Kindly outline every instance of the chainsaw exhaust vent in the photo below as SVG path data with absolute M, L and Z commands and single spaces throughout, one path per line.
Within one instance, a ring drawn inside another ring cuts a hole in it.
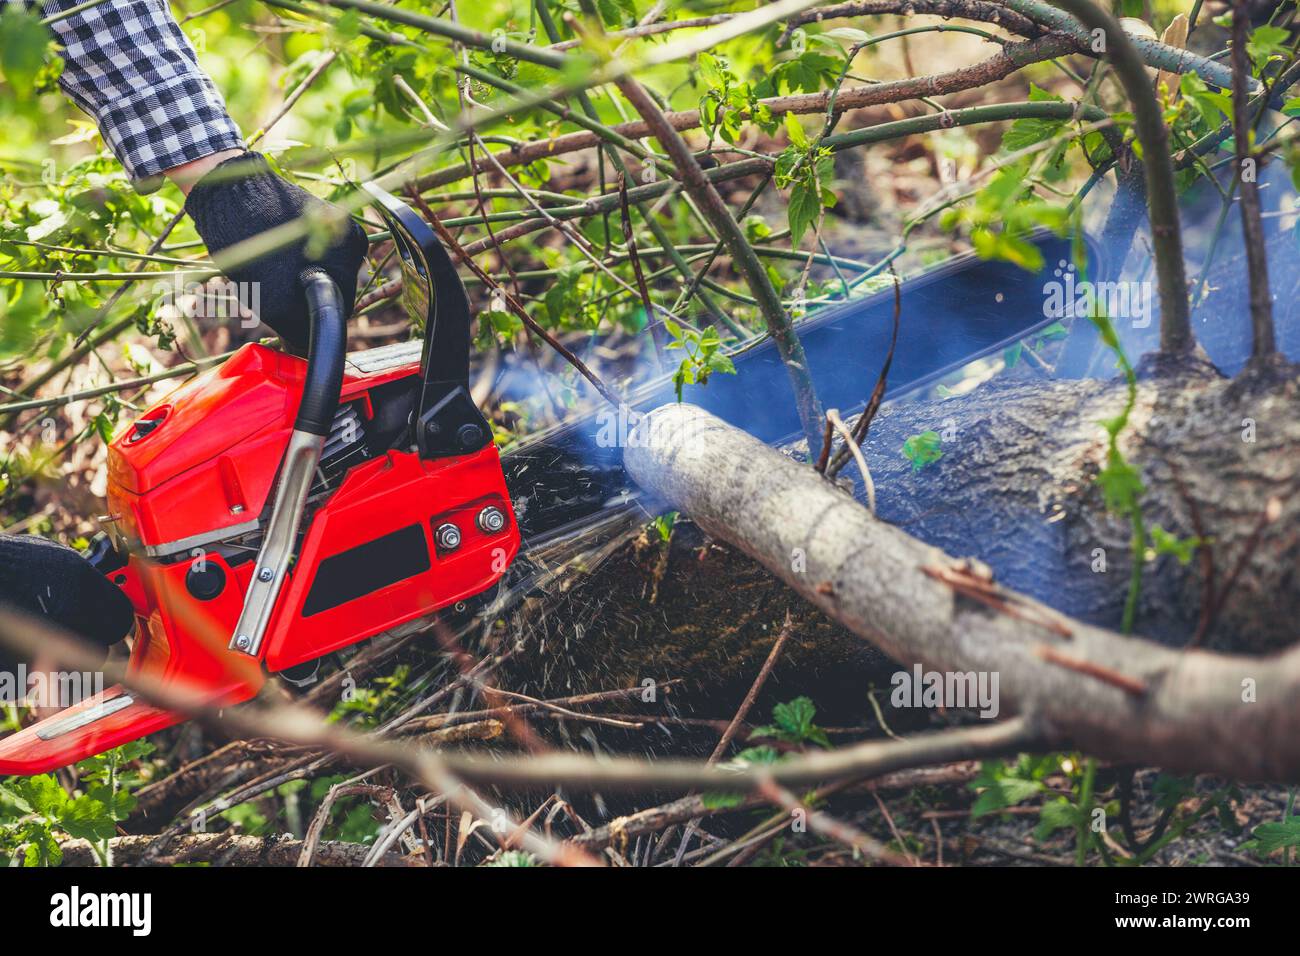
M 364 424 L 357 403 L 353 402 L 341 406 L 336 413 L 322 452 L 317 475 L 311 490 L 312 495 L 335 489 L 348 469 L 371 457 Z

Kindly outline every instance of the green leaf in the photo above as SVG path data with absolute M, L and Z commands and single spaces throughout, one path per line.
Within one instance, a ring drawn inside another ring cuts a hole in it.
M 1285 28 L 1269 25 L 1262 25 L 1252 30 L 1247 43 L 1247 50 L 1257 69 L 1261 67 L 1273 56 L 1286 56 L 1289 52 L 1290 34 Z
M 1073 828 L 1078 825 L 1079 815 L 1079 809 L 1062 796 L 1054 800 L 1044 803 L 1040 811 L 1039 821 L 1034 831 L 1035 838 L 1041 841 L 1046 839 L 1059 830 Z
M 816 709 L 810 698 L 802 696 L 788 702 L 775 705 L 772 712 L 773 720 L 777 727 L 797 740 L 802 740 L 812 727 Z
M 1153 786 L 1153 793 L 1157 807 L 1163 810 L 1176 806 L 1194 792 L 1194 777 L 1177 777 L 1161 773 Z
M 1042 89 L 1035 84 L 1031 82 L 1028 99 L 1032 102 L 1064 102 L 1063 97 Z
M 710 370 L 725 374 L 736 374 L 736 368 L 731 358 L 723 352 L 716 352 L 709 355 L 707 359 L 707 364 Z
M 941 438 L 937 432 L 931 430 L 909 437 L 904 443 L 902 452 L 912 463 L 914 473 L 942 458 L 944 454 L 940 448 Z
M 1117 515 L 1125 516 L 1132 513 L 1145 489 L 1137 469 L 1122 459 L 1114 458 L 1097 476 L 1097 483 L 1101 486 L 1107 509 Z M 1103 424 L 1112 426 L 1115 420 Z
M 1180 565 L 1187 565 L 1190 561 L 1196 550 L 1203 542 L 1199 537 L 1180 539 L 1166 531 L 1160 525 L 1153 525 L 1151 529 L 1151 535 L 1153 550 L 1157 556 L 1166 555 L 1174 555 Z
M 7 82 L 20 98 L 29 97 L 34 87 L 35 81 L 44 63 L 45 53 L 51 38 L 50 32 L 40 21 L 38 17 L 14 4 L 8 4 L 0 17 L 0 67 Z
M 1289 847 L 1300 847 L 1300 817 L 1283 822 L 1261 824 L 1252 831 L 1256 851 L 1265 856 Z
M 1035 118 L 1022 118 L 1015 121 L 1002 136 L 1001 149 L 1007 153 L 1013 153 L 1033 146 L 1057 135 L 1066 125 L 1066 121 Z
M 726 68 L 725 61 L 707 52 L 701 52 L 697 58 L 697 65 L 699 72 L 699 77 L 706 86 L 722 89 L 727 86 L 730 75 Z
M 626 25 L 635 18 L 635 7 L 631 0 L 597 0 L 597 7 L 605 24 L 612 27 L 618 28 Z
M 663 542 L 669 541 L 673 527 L 679 514 L 678 512 L 672 511 L 656 517 L 651 524 L 658 534 Z
M 1043 785 L 1037 781 L 1020 779 L 1013 777 L 1005 777 L 995 781 L 980 793 L 972 807 L 971 814 L 974 819 L 1018 804 L 1040 793 L 1043 789 Z
M 34 813 L 51 816 L 55 816 L 67 803 L 69 798 L 53 775 L 45 774 L 29 778 L 18 786 L 19 792 L 29 805 Z
M 772 230 L 764 218 L 760 215 L 748 215 L 742 223 L 746 239 L 752 243 L 759 242 L 772 234 Z
M 780 755 L 775 748 L 768 746 L 759 746 L 744 749 L 736 755 L 735 762 L 743 764 L 760 764 L 764 765 L 776 763 L 780 759 Z
M 27 815 L 34 812 L 33 808 L 29 802 L 12 789 L 4 786 L 0 786 L 0 805 L 9 804 L 21 815 Z
M 807 135 L 800 122 L 797 115 L 793 112 L 787 112 L 784 124 L 792 144 L 801 149 L 807 149 L 809 142 Z
M 75 838 L 90 840 L 105 840 L 111 838 L 116 832 L 114 819 L 107 806 L 102 802 L 87 795 L 72 799 L 59 816 L 59 827 Z
M 797 247 L 809 226 L 815 222 L 822 207 L 820 192 L 814 189 L 803 179 L 792 186 L 788 214 L 792 245 Z

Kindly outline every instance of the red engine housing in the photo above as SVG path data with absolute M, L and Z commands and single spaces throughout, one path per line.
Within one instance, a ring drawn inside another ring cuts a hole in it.
M 488 504 L 510 515 L 509 499 L 496 448 L 490 444 L 472 455 L 426 460 L 409 451 L 387 450 L 349 469 L 339 485 L 313 511 L 295 563 L 282 593 L 261 655 L 272 673 L 307 661 L 482 592 L 498 581 L 519 549 L 519 533 L 511 520 L 496 534 L 482 531 L 473 519 Z M 141 420 L 162 420 L 141 436 L 139 423 L 114 440 L 110 448 L 108 498 L 111 517 L 132 551 L 162 548 L 209 535 L 216 529 L 238 529 L 264 510 L 298 408 L 305 369 L 303 360 L 256 345 L 247 345 L 222 366 L 183 387 Z M 238 616 L 253 561 L 237 562 L 205 552 L 184 557 L 185 574 L 196 560 L 214 562 L 232 582 L 215 598 L 201 600 L 185 591 L 179 613 L 218 620 L 227 640 Z M 358 408 L 362 427 L 375 416 L 374 388 L 418 375 L 418 353 L 410 363 L 367 374 L 348 367 L 339 404 Z M 434 529 L 447 521 L 458 525 L 462 539 L 456 551 L 444 552 L 434 544 Z M 175 633 L 179 621 L 165 621 L 164 633 Z M 147 607 L 148 616 L 160 611 L 156 600 Z M 184 441 L 169 442 L 168 434 L 183 434 Z M 166 577 L 172 565 L 156 571 Z
M 130 596 L 138 617 L 130 668 L 201 692 L 214 703 L 233 704 L 253 697 L 263 684 L 263 667 L 274 674 L 480 594 L 498 583 L 521 546 L 497 450 L 491 443 L 469 455 L 425 459 L 412 450 L 374 449 L 311 497 L 297 556 L 277 602 L 257 661 L 228 647 L 256 560 L 257 546 L 227 546 L 257 532 L 302 398 L 306 361 L 251 343 L 223 364 L 182 385 L 110 444 L 108 499 L 113 536 L 130 560 L 108 576 Z M 44 773 L 185 719 L 127 697 L 119 686 L 0 742 L 0 773 Z M 339 407 L 352 406 L 363 435 L 380 407 L 420 377 L 419 351 L 390 346 L 388 362 L 362 361 L 347 364 Z M 506 516 L 505 527 L 493 533 L 481 529 L 474 518 L 489 504 Z M 462 541 L 453 552 L 438 548 L 434 530 L 445 523 L 457 525 Z M 195 571 L 225 582 L 215 593 L 190 585 Z

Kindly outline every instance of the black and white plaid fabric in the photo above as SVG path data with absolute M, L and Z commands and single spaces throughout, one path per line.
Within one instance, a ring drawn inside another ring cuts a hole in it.
M 60 83 L 69 97 L 95 119 L 104 139 L 142 192 L 157 187 L 160 172 L 223 150 L 243 147 L 243 140 L 218 91 L 199 67 L 194 49 L 174 19 L 166 0 L 108 0 L 51 24 L 66 61 Z M 48 17 L 73 8 L 81 0 L 42 0 L 43 14 Z

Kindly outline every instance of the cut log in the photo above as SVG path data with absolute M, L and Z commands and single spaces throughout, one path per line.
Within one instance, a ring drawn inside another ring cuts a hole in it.
M 1300 647 L 1268 659 L 1174 650 L 1075 620 L 990 582 L 984 565 L 959 561 L 880 519 L 808 468 L 699 409 L 678 404 L 657 409 L 640 422 L 625 452 L 625 466 L 640 486 L 691 516 L 703 529 L 752 556 L 827 615 L 902 663 L 918 662 L 941 671 L 998 674 L 1004 711 L 1014 708 L 1034 718 L 1049 737 L 1101 757 L 1159 765 L 1175 770 L 1213 772 L 1244 780 L 1300 780 Z
M 887 404 L 873 424 L 866 451 L 878 488 L 878 515 L 949 554 L 976 558 L 993 568 L 999 582 L 1096 626 L 1119 629 L 1131 566 L 1130 527 L 1107 513 L 1096 476 L 1105 459 L 1105 436 L 1099 422 L 1118 413 L 1126 397 L 1122 382 L 1048 381 L 1025 370 L 999 377 L 961 396 Z M 749 558 L 701 535 L 689 522 L 679 522 L 668 545 L 644 529 L 645 513 L 636 510 L 597 544 L 585 536 L 576 548 L 544 556 L 561 571 L 547 594 L 512 613 L 506 633 L 523 637 L 526 648 L 510 678 L 546 697 L 675 676 L 688 682 L 678 700 L 689 707 L 693 684 L 718 717 L 745 692 L 786 609 L 796 613 L 795 635 L 778 669 L 776 695 L 809 694 L 845 721 L 864 715 L 862 691 L 889 674 L 879 654 L 787 592 Z M 1300 494 L 1300 409 L 1294 372 L 1227 381 L 1205 369 L 1142 381 L 1122 446 L 1147 487 L 1142 506 L 1148 523 L 1179 539 L 1207 538 L 1188 564 L 1166 555 L 1146 563 L 1135 632 L 1183 648 L 1204 629 L 1204 646 L 1227 651 L 1266 652 L 1288 646 L 1297 638 L 1291 622 L 1300 617 Z M 941 434 L 943 458 L 917 471 L 901 451 L 908 437 L 931 429 Z M 841 477 L 857 478 L 853 465 Z
M 886 405 L 872 426 L 865 455 L 876 482 L 880 517 L 950 554 L 976 558 L 994 568 L 1000 582 L 1090 623 L 1118 630 L 1132 565 L 1130 524 L 1107 513 L 1097 475 L 1106 462 L 1106 437 L 1100 423 L 1120 413 L 1127 393 L 1121 382 L 1043 380 L 1025 368 L 1020 379 L 999 377 L 960 397 Z M 1155 526 L 1181 540 L 1206 538 L 1206 545 L 1185 565 L 1169 554 L 1146 563 L 1134 632 L 1180 648 L 1187 645 L 1205 625 L 1204 647 L 1256 653 L 1282 649 L 1296 642 L 1300 603 L 1300 395 L 1294 368 L 1278 367 L 1228 381 L 1204 366 L 1144 378 L 1120 447 L 1147 487 L 1141 503 L 1148 531 Z M 917 470 L 902 451 L 908 437 L 931 429 L 941 437 L 942 459 Z M 1220 608 L 1206 623 L 1207 575 Z

